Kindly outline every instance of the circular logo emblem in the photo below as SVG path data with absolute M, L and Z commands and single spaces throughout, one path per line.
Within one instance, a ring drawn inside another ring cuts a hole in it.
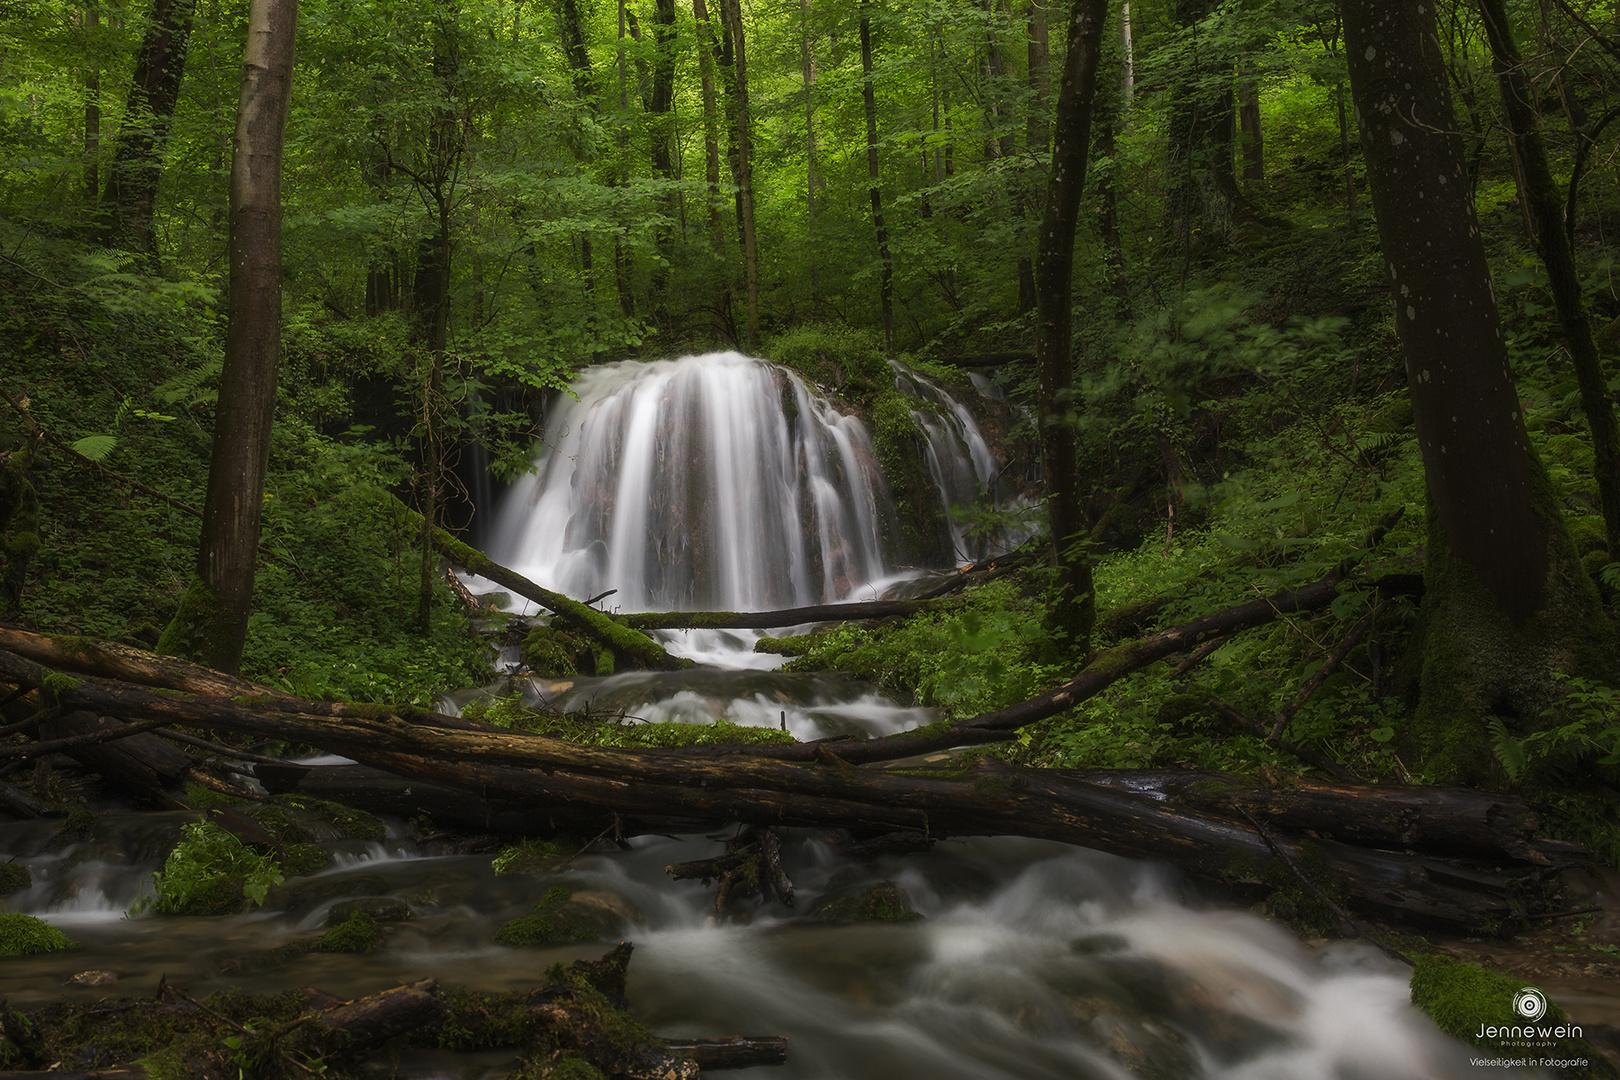
M 1543 994 L 1534 987 L 1525 987 L 1516 994 L 1513 1001 L 1513 1007 L 1516 1012 L 1525 1019 L 1533 1022 L 1542 1018 L 1547 1011 L 1547 1003 Z

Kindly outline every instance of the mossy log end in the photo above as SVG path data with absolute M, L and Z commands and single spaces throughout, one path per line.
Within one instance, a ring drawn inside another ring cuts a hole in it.
M 432 535 L 433 547 L 446 559 L 468 571 L 493 581 L 546 608 L 613 651 L 620 660 L 647 670 L 677 670 L 692 666 L 690 661 L 674 657 L 646 635 L 585 604 L 544 588 L 523 576 L 494 562 L 482 553 L 455 538 L 443 529 L 435 529 Z

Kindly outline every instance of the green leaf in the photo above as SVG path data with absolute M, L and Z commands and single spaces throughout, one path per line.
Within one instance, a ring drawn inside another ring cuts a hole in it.
M 110 435 L 91 435 L 80 439 L 74 442 L 71 447 L 74 452 L 93 462 L 99 462 L 103 460 L 110 454 L 117 444 L 117 437 Z
M 1395 733 L 1393 727 L 1385 726 L 1373 730 L 1369 733 L 1369 737 L 1380 743 L 1387 743 L 1393 738 Z

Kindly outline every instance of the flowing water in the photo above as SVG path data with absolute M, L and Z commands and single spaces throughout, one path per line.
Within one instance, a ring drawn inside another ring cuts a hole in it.
M 332 842 L 333 867 L 273 889 L 266 907 L 251 914 L 203 919 L 126 914 L 151 892 L 151 875 L 191 814 L 104 817 L 91 840 L 53 850 L 49 821 L 0 826 L 0 851 L 29 866 L 37 884 L 6 899 L 6 909 L 40 915 L 83 943 L 80 951 L 0 963 L 0 994 L 18 1006 L 54 998 L 151 994 L 161 976 L 197 995 L 231 985 L 259 991 L 312 986 L 347 997 L 428 976 L 491 990 L 531 988 L 552 962 L 599 955 L 620 936 L 636 943 L 629 990 L 632 1007 L 653 1030 L 671 1036 L 788 1035 L 788 1065 L 737 1074 L 798 1080 L 1025 1080 L 1140 1077 L 1275 1080 L 1413 1080 L 1470 1076 L 1469 1053 L 1406 1004 L 1405 970 L 1358 944 L 1310 950 L 1274 926 L 1198 893 L 1163 868 L 1062 845 L 1005 837 L 941 842 L 930 851 L 851 863 L 826 836 L 805 829 L 788 837 L 783 863 L 797 890 L 795 908 L 761 904 L 739 922 L 715 923 L 710 889 L 666 878 L 666 864 L 720 854 L 720 836 L 639 837 L 626 852 L 590 853 L 540 874 L 495 876 L 489 859 L 413 842 L 399 822 L 384 843 Z M 578 399 L 559 410 L 535 475 L 510 491 L 491 554 L 551 587 L 581 597 L 616 587 L 619 607 L 765 609 L 880 593 L 901 576 L 883 542 L 887 499 L 865 428 L 783 370 L 727 353 L 716 357 L 593 369 L 577 382 Z M 625 722 L 729 720 L 790 730 L 799 737 L 887 733 L 932 721 L 932 712 L 898 706 L 864 683 L 748 670 L 750 634 L 688 638 L 680 647 L 730 669 L 561 681 L 521 677 L 517 688 L 531 699 L 622 715 Z M 1001 466 L 965 408 L 900 370 L 928 423 L 930 465 L 947 506 L 994 491 Z M 498 948 L 491 934 L 561 881 L 602 920 L 603 942 L 557 949 Z M 385 947 L 369 956 L 276 955 L 277 945 L 320 932 L 336 902 L 389 897 L 413 916 L 386 927 Z M 922 917 L 907 922 L 842 924 L 817 918 L 821 906 L 890 881 Z M 503 1075 L 503 1055 L 455 1061 L 424 1053 L 400 1075 L 477 1079 Z M 117 981 L 89 988 L 68 981 L 84 970 L 111 971 Z

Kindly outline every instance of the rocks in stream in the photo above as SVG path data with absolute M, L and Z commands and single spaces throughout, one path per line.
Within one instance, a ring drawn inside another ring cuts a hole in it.
M 61 931 L 39 919 L 29 915 L 17 913 L 0 913 L 0 957 L 15 957 L 62 951 L 77 948 L 77 944 Z
M 619 935 L 623 930 L 627 921 L 607 903 L 593 903 L 575 898 L 575 893 L 568 885 L 552 885 L 527 914 L 502 924 L 494 933 L 494 943 L 509 946 L 549 946 L 584 943 Z
M 812 908 L 811 917 L 820 921 L 839 923 L 870 922 L 902 922 L 918 920 L 924 917 L 914 910 L 905 894 L 891 881 L 882 881 L 867 886 L 858 892 L 824 897 Z

